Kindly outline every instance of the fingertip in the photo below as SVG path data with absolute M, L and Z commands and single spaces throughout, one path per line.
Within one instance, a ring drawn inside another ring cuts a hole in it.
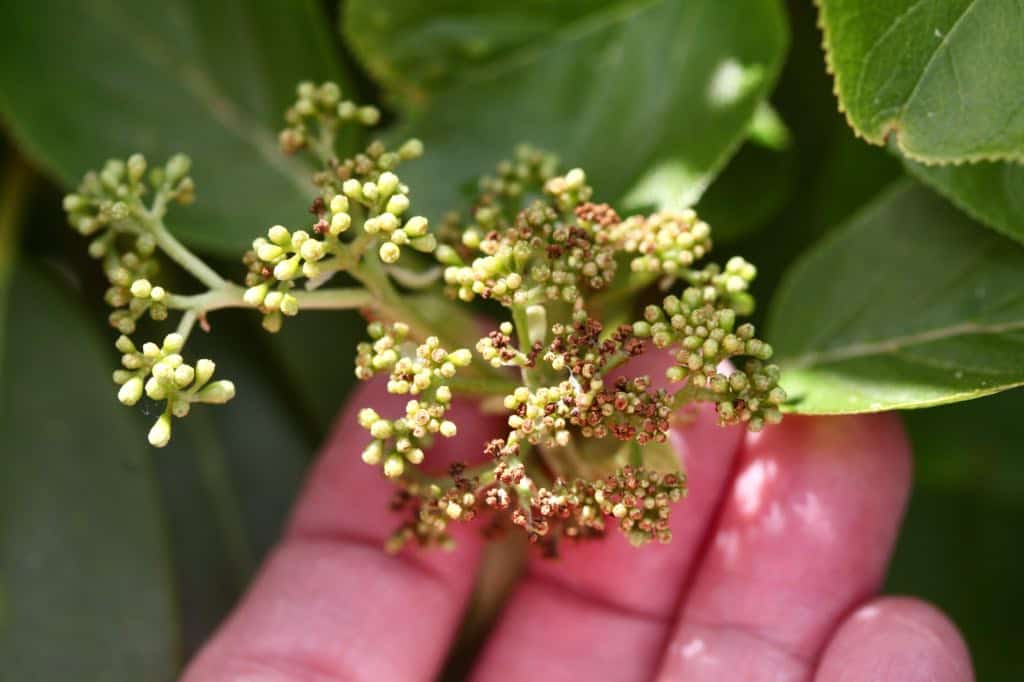
M 973 682 L 974 675 L 968 649 L 959 631 L 946 615 L 932 605 L 917 599 L 905 597 L 884 597 L 872 601 L 851 613 L 842 623 L 825 649 L 814 682 L 851 682 L 870 679 L 880 682 Z

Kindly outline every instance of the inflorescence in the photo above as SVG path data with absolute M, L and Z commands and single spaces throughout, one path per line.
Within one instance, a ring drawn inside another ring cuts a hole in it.
M 169 204 L 193 202 L 195 187 L 183 154 L 152 170 L 141 155 L 108 162 L 99 173 L 90 173 L 64 203 L 71 225 L 90 239 L 89 255 L 101 261 L 110 285 L 105 296 L 123 367 L 114 373 L 120 402 L 131 406 L 145 398 L 165 405 L 149 434 L 149 443 L 161 448 L 171 439 L 173 418 L 185 418 L 194 403 L 225 403 L 236 393 L 230 380 L 213 380 L 214 363 L 206 358 L 187 364 L 183 350 L 196 322 L 208 329 L 207 313 L 224 307 L 256 309 L 270 333 L 304 309 L 360 309 L 368 319 L 369 341 L 358 346 L 354 372 L 361 381 L 381 377 L 390 393 L 408 398 L 402 413 L 383 415 L 366 405 L 357 416 L 369 439 L 361 458 L 398 485 L 393 507 L 408 514 L 389 546 L 450 544 L 449 524 L 488 514 L 495 529 L 503 518 L 551 553 L 560 538 L 598 537 L 614 524 L 634 543 L 670 540 L 670 505 L 686 495 L 685 474 L 649 453 L 664 445 L 682 407 L 698 401 L 714 403 L 720 422 L 757 430 L 780 419 L 784 396 L 770 346 L 756 337 L 753 326 L 738 320 L 754 309 L 748 288 L 757 270 L 738 256 L 724 265 L 700 264 L 712 249 L 711 228 L 690 209 L 621 217 L 608 203 L 597 203 L 583 169 L 559 173 L 556 157 L 525 146 L 481 180 L 468 217 L 450 213 L 436 228 L 414 210 L 410 189 L 396 173 L 402 163 L 422 156 L 423 145 L 413 138 L 393 150 L 376 140 L 352 158 L 338 158 L 340 135 L 377 124 L 379 110 L 344 99 L 336 84 L 301 83 L 279 139 L 284 153 L 310 152 L 318 162 L 308 225 L 269 227 L 245 255 L 243 286 L 224 279 L 176 240 L 163 223 Z M 506 413 L 507 434 L 439 474 L 430 465 L 429 449 L 458 433 L 449 410 L 458 392 L 493 397 Z M 508 317 L 474 341 L 430 316 L 408 296 L 414 290 L 433 295 L 443 310 L 476 300 L 494 300 Z M 162 253 L 207 287 L 197 295 L 169 292 L 159 280 Z M 129 337 L 173 312 L 181 313 L 177 329 L 157 343 L 137 344 Z M 663 352 L 668 366 L 663 378 L 629 374 L 629 360 L 647 352 Z M 359 284 L 355 287 L 322 287 L 341 271 Z M 661 302 L 637 308 L 639 296 L 661 289 Z

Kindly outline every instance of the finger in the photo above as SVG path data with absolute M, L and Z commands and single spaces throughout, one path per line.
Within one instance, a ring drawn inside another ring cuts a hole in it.
M 892 415 L 812 418 L 789 417 L 780 425 L 749 437 L 718 525 L 668 645 L 661 669 L 661 679 L 712 680 L 808 680 L 815 658 L 842 614 L 876 592 L 884 573 L 906 502 L 910 476 L 910 453 L 900 422 Z
M 974 676 L 968 650 L 958 631 L 945 615 L 930 605 L 914 599 L 888 597 L 875 600 L 857 610 L 844 621 L 827 646 L 815 677 L 815 682 L 860 682 L 867 679 L 876 682 L 973 682 Z
M 729 476 L 742 436 L 741 430 L 719 428 L 712 408 L 701 409 L 693 423 L 673 429 L 672 436 L 688 478 L 689 496 L 672 511 L 672 543 L 633 548 L 616 528 L 600 541 L 562 542 L 558 560 L 532 557 L 526 575 L 509 602 L 475 672 L 480 679 L 512 679 L 521 674 L 550 679 L 649 679 L 667 633 L 690 565 L 697 556 Z M 627 373 L 660 376 L 665 369 L 662 360 L 648 360 L 646 365 L 631 362 Z
M 358 390 L 337 424 L 330 443 L 310 477 L 284 539 L 265 564 L 242 603 L 187 670 L 186 682 L 245 680 L 431 680 L 439 668 L 474 579 L 480 540 L 470 529 L 453 529 L 457 542 L 455 551 L 411 550 L 393 556 L 383 551 L 384 541 L 403 519 L 387 510 L 393 487 L 378 471 L 359 460 L 368 439 L 356 420 L 357 408 L 371 404 L 382 414 L 401 414 L 405 401 L 385 394 L 382 382 L 374 382 Z M 442 439 L 424 464 L 481 452 L 483 443 L 498 432 L 494 421 L 482 418 L 471 406 L 456 403 L 450 414 L 461 430 L 454 439 Z

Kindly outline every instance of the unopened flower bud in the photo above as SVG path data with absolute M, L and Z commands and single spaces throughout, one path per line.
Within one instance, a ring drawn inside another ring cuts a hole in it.
M 235 395 L 235 387 L 232 381 L 226 380 L 219 380 L 209 384 L 199 391 L 197 395 L 197 399 L 202 402 L 212 404 L 222 404 L 231 400 Z
M 404 461 L 402 457 L 396 453 L 388 456 L 384 464 L 384 474 L 389 478 L 396 478 L 400 476 L 404 473 Z
M 163 413 L 156 421 L 151 428 L 148 434 L 148 440 L 151 445 L 155 447 L 161 448 L 167 445 L 171 436 L 171 415 L 167 413 Z
M 382 244 L 379 249 L 379 254 L 380 258 L 384 263 L 391 264 L 397 262 L 400 256 L 400 250 L 397 245 L 389 241 Z
M 135 405 L 141 398 L 143 391 L 143 382 L 141 378 L 137 377 L 133 377 L 122 385 L 118 393 L 118 399 L 122 404 L 130 406 Z

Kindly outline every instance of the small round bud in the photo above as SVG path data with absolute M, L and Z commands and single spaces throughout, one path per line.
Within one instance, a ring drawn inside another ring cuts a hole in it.
M 193 367 L 183 363 L 174 370 L 174 383 L 179 388 L 184 388 L 191 384 L 195 376 L 195 371 Z
M 453 352 L 448 355 L 448 360 L 456 366 L 459 367 L 466 367 L 472 362 L 472 354 L 470 350 L 463 348 L 464 349 L 459 349 Z
M 385 475 L 389 478 L 396 478 L 400 476 L 404 473 L 404 460 L 399 454 L 391 454 L 385 461 L 383 469 Z
M 419 139 L 413 138 L 402 144 L 398 151 L 398 155 L 404 160 L 411 160 L 419 158 L 423 155 L 424 149 L 423 143 Z
M 578 190 L 584 185 L 586 178 L 584 171 L 579 168 L 574 168 L 567 173 L 565 177 L 565 181 L 567 189 L 572 190 Z
M 403 194 L 395 194 L 389 199 L 386 206 L 386 211 L 394 215 L 400 215 L 408 209 L 410 204 L 408 197 Z
M 133 296 L 140 299 L 145 299 L 149 298 L 152 291 L 152 284 L 146 279 L 138 279 L 133 282 L 130 289 Z
M 268 262 L 274 261 L 284 255 L 285 252 L 283 248 L 275 244 L 267 243 L 262 243 L 256 247 L 256 254 L 260 260 Z
M 364 462 L 369 465 L 376 465 L 380 463 L 383 455 L 383 450 L 379 441 L 374 441 L 362 451 L 361 457 Z
M 253 306 L 259 306 L 263 304 L 265 298 L 268 294 L 269 290 L 269 283 L 264 283 L 249 288 L 244 292 L 243 299 L 246 304 Z
M 350 178 L 343 183 L 342 188 L 342 192 L 348 197 L 356 200 L 360 200 L 363 198 L 362 189 L 362 184 L 357 180 L 353 178 Z
M 301 257 L 298 254 L 277 264 L 274 268 L 273 273 L 276 280 L 283 281 L 287 281 L 295 278 L 299 273 Z
M 297 298 L 291 293 L 284 294 L 279 305 L 279 309 L 282 314 L 288 316 L 295 316 L 299 311 L 299 303 Z
M 330 202 L 330 211 L 335 214 L 340 213 L 347 212 L 349 208 L 349 202 L 347 197 L 339 194 L 333 197 Z
M 150 293 L 150 298 L 154 301 L 158 302 L 163 301 L 166 297 L 166 291 L 163 287 L 157 286 L 153 286 Z
M 323 258 L 325 254 L 326 247 L 323 242 L 313 239 L 309 239 L 302 243 L 299 251 L 302 258 L 308 261 L 317 261 Z
M 370 106 L 359 107 L 356 115 L 360 123 L 367 126 L 372 126 L 378 124 L 380 117 L 380 112 L 376 107 Z
M 390 438 L 393 434 L 393 430 L 391 422 L 385 419 L 378 419 L 371 424 L 369 429 L 372 436 L 377 439 L 382 440 Z
M 271 242 L 280 246 L 286 246 L 290 244 L 291 240 L 291 234 L 284 226 L 278 225 L 274 225 L 268 231 L 268 237 Z
M 189 172 L 191 165 L 191 160 L 187 155 L 181 154 L 175 154 L 167 163 L 165 169 L 167 182 L 174 184 L 180 180 Z
M 411 237 L 420 237 L 427 234 L 429 227 L 428 220 L 422 216 L 415 216 L 406 221 L 403 230 Z
M 347 213 L 341 212 L 336 214 L 332 217 L 329 230 L 331 235 L 336 236 L 348 230 L 351 225 L 351 216 Z
M 400 250 L 398 246 L 391 242 L 384 242 L 379 249 L 379 254 L 380 258 L 384 263 L 391 264 L 397 262 L 400 256 Z
M 445 437 L 450 438 L 455 436 L 457 432 L 457 425 L 450 421 L 446 420 L 440 424 L 439 431 L 441 435 Z
M 399 186 L 399 177 L 390 171 L 385 172 L 380 174 L 376 184 L 381 196 L 391 196 Z

